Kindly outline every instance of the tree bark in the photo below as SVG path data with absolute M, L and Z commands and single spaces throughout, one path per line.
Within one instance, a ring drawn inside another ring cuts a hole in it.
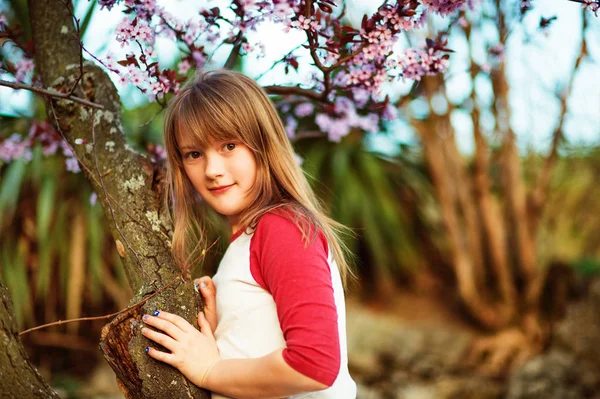
M 155 398 L 174 397 L 209 398 L 208 392 L 193 385 L 172 367 L 148 357 L 144 350 L 151 342 L 140 334 L 141 315 L 160 309 L 179 314 L 197 327 L 197 314 L 201 307 L 201 301 L 190 280 L 189 271 L 178 269 L 170 253 L 170 240 L 172 228 L 167 213 L 161 208 L 162 200 L 158 194 L 162 170 L 127 146 L 121 123 L 121 104 L 116 89 L 106 73 L 94 63 L 85 61 L 83 75 L 74 94 L 103 105 L 105 110 L 94 110 L 65 99 L 49 99 L 47 103 L 48 118 L 62 134 L 80 160 L 82 168 L 98 195 L 122 260 L 129 283 L 135 293 L 131 303 L 136 303 L 166 287 L 144 304 L 119 315 L 103 329 L 100 348 L 116 374 L 118 383 L 127 398 Z M 33 35 L 36 68 L 44 87 L 67 93 L 80 75 L 80 46 L 72 15 L 71 1 L 47 0 L 29 0 L 30 19 Z M 11 379 L 3 379 L 4 384 L 28 384 L 31 378 L 17 374 L 10 374 Z M 75 145 L 75 139 L 82 139 L 88 145 Z
M 0 391 L 3 398 L 9 399 L 54 398 L 58 399 L 59 397 L 44 380 L 34 366 L 29 362 L 28 357 L 19 339 L 18 334 L 17 324 L 14 318 L 14 310 L 8 289 L 0 283 L 0 342 L 2 346 L 2 350 L 0 350 Z
M 425 157 L 439 203 L 445 229 L 448 233 L 449 249 L 457 281 L 459 294 L 469 313 L 479 322 L 487 328 L 495 330 L 501 327 L 502 323 L 493 305 L 487 302 L 482 287 L 478 286 L 473 264 L 461 230 L 461 226 L 456 207 L 458 194 L 450 184 L 448 173 L 449 169 L 448 162 L 445 158 L 442 141 L 438 133 L 438 125 L 436 116 L 430 116 L 426 121 L 414 121 L 413 123 L 422 141 L 425 152 Z M 437 87 L 432 78 L 426 77 L 423 83 L 429 95 L 433 94 Z

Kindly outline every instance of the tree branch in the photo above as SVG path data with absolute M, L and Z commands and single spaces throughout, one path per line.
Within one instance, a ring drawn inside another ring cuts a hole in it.
M 90 107 L 102 110 L 106 109 L 103 105 L 99 104 L 71 95 L 51 90 L 36 87 L 16 82 L 12 82 L 0 80 L 0 86 L 4 86 L 9 87 L 15 89 L 24 89 L 41 94 L 47 96 L 56 98 L 69 100 Z
M 320 93 L 312 90 L 304 89 L 298 86 L 282 86 L 272 85 L 263 87 L 265 91 L 270 94 L 281 95 L 289 95 L 293 94 L 303 96 L 319 102 L 327 102 Z
M 587 53 L 587 45 L 585 37 L 586 23 L 586 17 L 585 10 L 583 10 L 582 37 L 579 53 L 575 62 L 565 90 L 560 96 L 560 101 L 561 107 L 559 119 L 557 126 L 553 133 L 552 147 L 549 154 L 546 158 L 541 172 L 536 185 L 530 196 L 530 227 L 535 233 L 542 211 L 542 206 L 546 200 L 549 188 L 551 172 L 558 158 L 558 147 L 564 136 L 563 128 L 567 109 L 567 103 L 573 87 L 574 79 L 580 66 L 582 60 Z

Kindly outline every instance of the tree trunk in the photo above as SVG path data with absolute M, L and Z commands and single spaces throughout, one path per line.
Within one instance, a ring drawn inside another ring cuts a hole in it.
M 442 145 L 436 131 L 435 124 L 430 123 L 434 120 L 430 118 L 422 124 L 414 123 L 421 138 L 425 152 L 425 158 L 427 162 L 442 214 L 442 219 L 449 238 L 449 250 L 452 259 L 452 263 L 457 280 L 460 297 L 470 314 L 483 325 L 492 329 L 497 329 L 499 321 L 492 307 L 488 306 L 481 296 L 481 292 L 476 283 L 473 267 L 463 241 L 457 213 L 451 193 L 447 171 L 442 154 Z
M 140 334 L 141 315 L 159 309 L 179 314 L 193 324 L 197 326 L 197 314 L 201 307 L 201 302 L 190 281 L 189 270 L 180 271 L 170 254 L 170 235 L 172 228 L 161 206 L 162 202 L 157 193 L 162 172 L 146 158 L 136 153 L 127 146 L 121 123 L 120 100 L 116 89 L 105 72 L 93 63 L 86 61 L 83 65 L 84 73 L 74 94 L 104 106 L 104 110 L 93 110 L 68 100 L 49 99 L 47 103 L 48 118 L 63 135 L 73 149 L 81 163 L 81 167 L 97 193 L 107 218 L 118 250 L 121 255 L 129 283 L 135 293 L 132 305 L 164 288 L 144 304 L 119 315 L 103 329 L 100 348 L 117 376 L 117 380 L 127 398 L 155 398 L 174 397 L 209 398 L 209 393 L 190 383 L 177 370 L 146 355 L 144 350 L 151 342 Z M 80 48 L 73 20 L 71 3 L 57 0 L 29 0 L 30 19 L 33 35 L 36 68 L 44 87 L 67 93 L 80 75 Z M 2 299 L 6 310 L 2 315 L 2 333 L 6 334 L 9 350 L 0 367 L 3 392 L 16 392 L 21 386 L 24 393 L 14 397 L 34 397 L 34 392 L 44 392 L 43 397 L 56 397 L 26 360 L 25 352 L 16 337 L 16 331 L 6 293 L 2 291 Z M 89 145 L 75 145 L 75 139 L 81 139 Z
M 14 310 L 8 289 L 0 283 L 0 342 L 2 346 L 2 350 L 0 350 L 0 391 L 5 399 L 54 398 L 58 399 L 59 397 L 43 379 L 34 366 L 29 362 L 28 357 L 18 337 L 18 333 L 17 324 L 14 318 Z

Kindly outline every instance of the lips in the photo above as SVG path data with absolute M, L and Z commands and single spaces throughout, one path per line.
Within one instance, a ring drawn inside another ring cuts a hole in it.
M 225 192 L 235 184 L 230 184 L 232 185 L 227 185 L 210 188 L 209 189 L 212 193 L 217 194 L 223 193 Z

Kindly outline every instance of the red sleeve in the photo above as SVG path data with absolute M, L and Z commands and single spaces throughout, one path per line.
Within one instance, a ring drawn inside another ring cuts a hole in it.
M 291 221 L 282 216 L 267 213 L 260 219 L 250 245 L 250 266 L 253 277 L 264 289 L 271 293 L 275 301 L 280 324 L 287 347 L 283 352 L 283 358 L 295 370 L 330 387 L 337 377 L 340 367 L 340 350 L 337 309 L 335 305 L 331 274 L 329 267 L 327 242 L 322 234 L 307 246 L 298 227 Z

